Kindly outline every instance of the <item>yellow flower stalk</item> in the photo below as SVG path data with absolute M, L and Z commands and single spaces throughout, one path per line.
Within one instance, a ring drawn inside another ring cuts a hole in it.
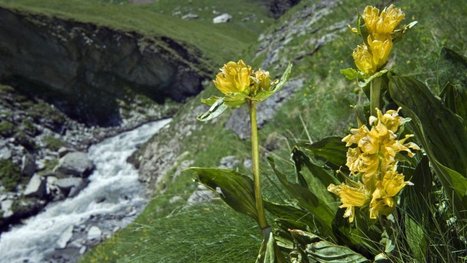
M 244 63 L 242 59 L 237 62 L 231 61 L 224 65 L 220 70 L 213 82 L 217 89 L 227 96 L 236 94 L 237 93 L 249 93 L 249 90 L 251 81 L 250 77 L 253 72 L 252 68 Z
M 365 23 L 366 28 L 370 34 L 392 34 L 401 21 L 405 18 L 405 14 L 403 13 L 401 9 L 397 8 L 393 5 L 386 8 L 380 13 L 380 11 L 378 8 L 371 6 L 367 6 L 364 11 L 362 17 Z
M 353 217 L 354 207 L 360 207 L 366 204 L 363 200 L 363 195 L 368 196 L 372 196 L 370 204 L 370 217 L 375 218 L 379 215 L 387 215 L 392 212 L 395 206 L 394 198 L 407 183 L 402 174 L 397 173 L 397 164 L 396 155 L 404 150 L 410 158 L 414 156 L 411 150 L 419 150 L 419 147 L 414 143 L 405 143 L 413 135 L 406 135 L 404 139 L 398 140 L 396 134 L 403 122 L 403 118 L 398 115 L 398 110 L 389 110 L 384 114 L 378 109 L 376 109 L 376 116 L 369 117 L 369 122 L 371 129 L 364 125 L 357 129 L 351 129 L 351 134 L 345 136 L 342 140 L 349 148 L 347 152 L 347 165 L 353 177 L 359 179 L 361 187 L 356 188 L 344 185 L 336 186 L 332 184 L 328 187 L 328 190 L 339 196 L 342 203 L 341 207 L 347 209 L 345 217 L 349 217 L 349 221 L 353 221 Z

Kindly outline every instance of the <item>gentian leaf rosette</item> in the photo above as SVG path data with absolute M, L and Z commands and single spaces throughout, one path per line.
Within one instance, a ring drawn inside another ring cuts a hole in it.
M 287 81 L 293 65 L 289 64 L 280 80 L 272 81 L 268 72 L 261 69 L 254 71 L 250 65 L 245 64 L 242 59 L 237 62 L 231 61 L 225 64 L 220 70 L 213 82 L 216 88 L 223 93 L 223 97 L 213 96 L 200 101 L 210 107 L 208 111 L 198 116 L 198 120 L 207 121 L 217 117 L 221 114 L 228 108 L 237 108 L 249 101 L 255 102 L 259 102 L 263 101 L 281 89 Z

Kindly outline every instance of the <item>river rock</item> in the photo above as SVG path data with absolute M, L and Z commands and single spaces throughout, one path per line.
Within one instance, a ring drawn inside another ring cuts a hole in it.
M 72 197 L 77 195 L 87 184 L 87 180 L 82 178 L 70 177 L 72 178 L 65 178 L 59 179 L 54 182 L 54 185 L 58 187 L 67 197 Z
M 44 198 L 46 195 L 46 181 L 44 177 L 37 174 L 35 174 L 30 180 L 24 192 L 24 195 L 30 197 L 34 196 L 40 198 Z
M 12 155 L 12 153 L 10 149 L 5 146 L 6 147 L 0 147 L 0 160 L 3 159 L 10 159 Z
M 96 226 L 92 226 L 89 230 L 87 235 L 87 239 L 90 240 L 100 240 L 102 233 L 101 229 Z
M 57 242 L 58 247 L 62 249 L 64 249 L 65 248 L 72 237 L 73 235 L 73 230 L 74 226 L 72 225 L 71 225 L 64 230 L 59 239 Z
M 34 155 L 30 154 L 27 154 L 22 157 L 21 172 L 22 174 L 27 176 L 29 177 L 33 175 L 36 170 L 36 159 Z
M 60 174 L 65 175 L 70 175 L 80 177 L 88 177 L 94 168 L 94 165 L 85 152 L 72 152 L 65 155 L 64 157 L 60 159 L 59 164 L 55 167 L 54 171 Z
M 213 18 L 213 23 L 216 24 L 229 22 L 232 18 L 231 14 L 225 13 L 224 14 L 217 16 Z
M 13 215 L 12 207 L 13 203 L 13 200 L 9 199 L 7 199 L 1 202 L 1 209 L 3 213 L 2 215 L 4 219 L 5 218 L 9 217 Z

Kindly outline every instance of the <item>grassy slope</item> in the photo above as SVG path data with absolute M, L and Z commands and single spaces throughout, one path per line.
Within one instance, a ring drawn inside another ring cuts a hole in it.
M 143 213 L 134 223 L 103 244 L 94 249 L 84 257 L 83 262 L 179 262 L 253 262 L 259 246 L 258 233 L 252 220 L 230 211 L 228 207 L 218 202 L 186 208 L 182 200 L 172 204 L 168 201 L 174 196 L 180 196 L 185 200 L 195 188 L 191 175 L 182 174 L 173 179 L 178 163 L 174 163 L 174 169 L 166 175 L 166 187 L 155 196 Z M 336 40 L 320 49 L 315 55 L 299 61 L 295 66 L 294 75 L 307 76 L 307 81 L 303 88 L 283 106 L 273 121 L 266 125 L 260 132 L 263 144 L 267 141 L 276 140 L 280 148 L 266 154 L 274 156 L 282 169 L 286 171 L 292 171 L 289 160 L 290 146 L 299 141 L 308 140 L 308 133 L 312 140 L 332 134 L 344 134 L 352 121 L 352 117 L 349 105 L 355 102 L 356 96 L 351 92 L 356 85 L 347 81 L 339 73 L 339 69 L 354 66 L 350 55 L 355 45 L 360 41 L 347 32 Z M 411 0 L 399 5 L 407 11 L 407 20 L 418 20 L 419 24 L 402 42 L 397 44 L 394 54 L 397 62 L 396 71 L 402 73 L 407 72 L 428 83 L 436 93 L 455 72 L 439 66 L 441 60 L 440 51 L 443 46 L 447 46 L 465 54 L 465 31 L 466 17 L 461 11 L 466 9 L 461 0 L 449 1 L 449 7 L 441 7 L 446 3 L 440 0 L 434 1 L 428 7 L 422 0 Z M 229 155 L 234 155 L 241 159 L 247 158 L 249 151 L 248 143 L 240 140 L 230 132 L 222 128 L 228 117 L 224 116 L 214 124 L 204 125 L 201 130 L 184 139 L 186 154 L 178 160 L 194 160 L 194 166 L 217 166 L 220 158 Z M 326 24 L 336 22 L 357 10 L 361 10 L 364 5 L 361 1 L 350 1 L 358 3 L 355 7 L 341 6 L 323 19 L 320 23 Z M 269 200 L 282 198 L 266 178 L 263 183 Z M 186 104 L 181 113 L 189 111 L 199 104 L 197 99 Z M 214 92 L 211 87 L 198 97 L 206 97 Z M 263 174 L 267 176 L 272 174 L 263 162 Z M 301 39 L 295 39 L 294 44 L 299 45 Z M 299 10 L 304 6 L 298 6 L 294 10 Z M 294 54 L 283 54 L 292 58 Z M 239 166 L 239 170 L 244 171 L 243 166 Z
M 154 4 L 144 5 L 127 4 L 125 0 L 118 3 L 114 1 L 78 0 L 0 0 L 0 7 L 12 8 L 28 12 L 48 15 L 106 26 L 121 30 L 135 31 L 148 36 L 166 36 L 192 45 L 200 49 L 207 59 L 211 60 L 213 64 L 219 64 L 228 59 L 232 59 L 235 54 L 244 49 L 255 40 L 257 36 L 272 20 L 268 15 L 267 9 L 255 1 L 241 0 L 232 1 L 226 0 L 203 0 L 189 1 L 180 8 L 172 3 L 175 1 L 165 0 L 156 1 Z M 214 9 L 219 12 L 229 12 L 234 17 L 230 23 L 213 25 L 212 21 Z M 201 15 L 199 19 L 189 21 L 183 20 L 178 16 L 170 15 L 179 10 L 182 15 L 190 12 Z M 250 22 L 243 22 L 242 19 L 254 15 Z
M 234 212 L 219 202 L 184 208 L 184 201 L 168 202 L 173 196 L 180 196 L 185 201 L 195 188 L 191 175 L 183 174 L 173 177 L 181 160 L 194 160 L 195 166 L 216 166 L 222 156 L 235 155 L 240 159 L 247 158 L 249 149 L 248 143 L 240 140 L 230 132 L 223 129 L 227 116 L 223 116 L 220 120 L 213 124 L 204 125 L 201 130 L 184 139 L 186 153 L 174 163 L 174 169 L 165 175 L 166 187 L 162 188 L 135 222 L 89 253 L 83 258 L 83 262 L 252 262 L 259 246 L 259 237 L 253 221 Z M 355 95 L 350 92 L 355 85 L 345 80 L 339 73 L 339 69 L 352 66 L 351 53 L 358 40 L 348 32 L 321 49 L 313 56 L 304 58 L 295 64 L 294 76 L 305 76 L 307 80 L 303 88 L 284 105 L 273 121 L 266 125 L 259 133 L 264 143 L 267 138 L 277 140 L 279 148 L 273 152 L 267 153 L 278 159 L 279 165 L 285 170 L 289 170 L 289 146 L 300 140 L 308 140 L 307 131 L 312 140 L 331 134 L 342 134 L 347 130 L 351 116 L 349 105 L 355 101 Z M 444 45 L 465 53 L 466 17 L 462 10 L 466 10 L 462 0 L 448 1 L 434 0 L 427 6 L 423 0 L 409 0 L 398 5 L 407 10 L 407 20 L 417 20 L 421 23 L 395 48 L 396 66 L 395 70 L 402 73 L 407 71 L 431 85 L 434 91 L 438 92 L 447 78 L 456 71 L 440 68 L 440 50 Z M 324 24 L 336 22 L 362 8 L 365 4 L 360 1 L 346 1 L 346 5 L 338 8 L 320 22 Z M 266 195 L 273 200 L 280 197 L 268 180 L 265 178 Z M 184 106 L 180 114 L 191 110 L 199 104 L 199 99 L 195 99 Z M 245 47 L 230 43 L 233 47 L 223 46 L 214 48 L 230 50 L 230 55 Z M 127 12 L 121 26 L 138 25 Z M 106 24 L 115 22 L 96 16 L 89 20 L 86 15 L 86 20 Z M 42 7 L 38 6 L 35 10 L 56 13 L 52 7 Z M 102 5 L 101 10 L 123 10 L 116 6 Z M 133 7 L 135 12 L 154 12 L 147 8 Z M 214 92 L 211 87 L 199 96 L 206 97 Z M 0 0 L 1 4 L 21 2 L 23 6 L 28 1 L 10 1 Z M 74 16 L 76 11 L 60 11 L 69 16 Z M 289 45 L 300 45 L 301 41 L 298 37 Z M 204 45 L 201 33 L 199 42 L 191 41 L 191 43 Z M 264 165 L 264 175 L 271 173 Z M 293 57 L 293 53 L 281 55 Z M 303 6 L 298 6 L 294 10 L 300 10 Z M 354 6 L 350 4 L 354 2 L 359 2 Z M 163 21 L 169 25 L 173 22 Z M 309 1 L 303 0 L 302 5 Z

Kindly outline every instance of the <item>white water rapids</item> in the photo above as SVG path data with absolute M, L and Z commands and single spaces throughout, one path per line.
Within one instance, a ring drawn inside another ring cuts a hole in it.
M 142 207 L 145 202 L 144 193 L 144 187 L 138 180 L 137 170 L 125 160 L 137 149 L 137 146 L 145 142 L 161 128 L 171 120 L 162 120 L 141 126 L 131 131 L 123 133 L 92 146 L 89 150 L 89 158 L 96 164 L 96 169 L 89 178 L 89 185 L 75 197 L 58 202 L 50 204 L 39 214 L 26 220 L 23 225 L 14 227 L 10 231 L 0 234 L 0 262 L 10 263 L 23 262 L 42 262 L 51 260 L 46 259 L 46 255 L 60 250 L 57 242 L 65 232 L 72 226 L 74 236 L 79 235 L 80 228 L 82 232 L 81 238 L 85 237 L 91 221 L 99 221 L 95 218 L 104 218 L 117 214 L 124 214 L 116 220 L 119 227 L 129 223 L 135 216 L 135 207 Z M 70 261 L 77 261 L 76 257 Z M 61 253 L 66 255 L 66 250 Z M 127 217 L 126 214 L 133 214 Z

